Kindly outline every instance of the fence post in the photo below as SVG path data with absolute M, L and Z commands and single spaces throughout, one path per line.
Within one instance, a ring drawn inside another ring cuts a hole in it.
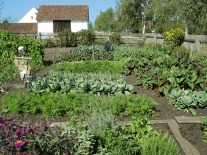
M 156 46 L 157 43 L 157 33 L 154 33 L 154 39 L 155 41 L 154 42 Z
M 38 35 L 38 39 L 41 40 L 41 33 L 39 31 Z
M 197 51 L 200 52 L 201 52 L 200 46 L 201 46 L 200 44 L 200 40 L 198 36 L 196 36 L 195 39 L 195 46 Z

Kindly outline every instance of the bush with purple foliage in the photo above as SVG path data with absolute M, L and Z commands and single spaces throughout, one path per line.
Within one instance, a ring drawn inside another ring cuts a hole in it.
M 70 127 L 61 128 L 58 126 L 50 127 L 51 122 L 43 119 L 33 120 L 27 116 L 23 118 L 18 117 L 14 117 L 0 116 L 0 154 L 23 155 L 29 154 L 32 155 L 47 155 L 51 154 L 56 155 L 56 154 L 60 155 L 75 154 L 80 151 L 87 152 L 88 154 L 92 153 L 95 149 L 95 141 L 92 135 L 86 134 L 86 132 L 82 133 L 78 132 Z M 88 146 L 84 145 L 85 143 L 89 144 Z

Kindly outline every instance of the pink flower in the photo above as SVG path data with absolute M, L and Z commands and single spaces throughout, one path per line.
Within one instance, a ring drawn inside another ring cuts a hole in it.
M 23 127 L 22 130 L 26 133 L 28 133 L 28 128 L 27 127 Z
M 0 119 L 0 124 L 4 124 L 5 122 L 5 120 L 4 119 Z
M 21 129 L 18 128 L 15 132 L 15 134 L 17 137 L 21 137 L 22 136 Z
M 14 146 L 19 147 L 23 146 L 25 143 L 25 141 L 23 140 L 19 140 L 15 142 L 14 141 Z

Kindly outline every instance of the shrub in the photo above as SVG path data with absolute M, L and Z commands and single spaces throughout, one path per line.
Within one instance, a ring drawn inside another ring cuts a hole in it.
M 100 109 L 96 109 L 94 108 L 91 114 L 86 117 L 85 120 L 86 124 L 85 124 L 90 132 L 91 133 L 94 135 L 98 135 L 103 129 L 103 128 L 107 128 L 113 131 L 117 131 L 119 126 L 118 127 L 117 120 L 118 120 L 116 116 L 114 115 L 109 111 L 103 111 Z
M 43 40 L 42 41 L 45 47 L 49 48 L 56 47 L 58 46 L 57 39 L 53 38 L 47 38 Z
M 172 44 L 173 47 L 180 46 L 181 46 L 181 45 L 183 42 L 185 37 L 185 33 L 184 30 L 177 28 L 175 29 L 171 29 L 170 31 L 164 32 L 164 40 L 167 44 L 168 43 Z
M 73 47 L 77 45 L 77 34 L 68 30 L 69 29 L 67 29 L 63 30 L 64 31 L 58 33 L 57 43 L 59 47 Z
M 91 45 L 95 43 L 95 33 L 91 30 L 82 30 L 78 32 L 77 35 L 77 41 L 78 45 Z
M 43 49 L 43 45 L 40 41 L 24 36 L 22 36 L 18 37 L 9 32 L 1 30 L 0 31 L 0 48 L 1 46 L 0 53 L 0 68 L 9 68 L 10 72 L 7 73 L 13 76 L 10 77 L 12 77 L 16 74 L 14 65 L 13 60 L 14 56 L 18 56 L 17 52 L 18 46 L 22 46 L 24 47 L 25 55 L 32 58 L 31 63 L 31 68 L 32 70 L 36 70 L 43 65 L 43 55 L 44 57 Z M 0 73 L 3 80 L 7 81 L 8 79 L 7 75 L 5 73 L 5 77 Z
M 117 44 L 117 45 L 121 44 L 121 35 L 118 33 L 112 33 L 109 37 L 110 42 L 113 44 Z

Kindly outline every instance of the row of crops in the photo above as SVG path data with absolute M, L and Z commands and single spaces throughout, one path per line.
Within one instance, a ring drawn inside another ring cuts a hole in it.
M 67 68 L 65 62 L 82 61 L 93 61 L 97 60 L 101 61 L 105 60 L 119 64 L 122 68 L 118 68 L 119 72 L 120 73 L 124 73 L 126 75 L 133 73 L 135 74 L 137 78 L 136 85 L 142 86 L 144 90 L 145 89 L 150 89 L 156 92 L 161 96 L 165 96 L 179 109 L 185 109 L 190 110 L 191 113 L 195 115 L 196 111 L 193 109 L 201 108 L 205 108 L 207 104 L 205 95 L 207 87 L 207 76 L 206 74 L 207 68 L 205 64 L 207 63 L 206 57 L 204 54 L 200 54 L 193 51 L 190 51 L 182 47 L 183 46 L 170 49 L 164 45 L 160 45 L 154 46 L 147 45 L 143 48 L 139 49 L 128 47 L 114 47 L 114 50 L 109 52 L 102 52 L 103 47 L 97 46 L 93 46 L 87 47 L 81 46 L 67 53 L 62 57 L 57 60 L 57 65 L 53 66 L 53 69 L 57 70 L 74 72 L 74 70 L 81 71 L 74 62 L 74 64 Z M 185 89 L 185 92 L 194 91 L 196 95 L 192 100 L 191 93 L 178 93 Z M 83 65 L 87 66 L 83 69 L 86 71 L 93 64 L 86 63 Z M 101 64 L 96 64 L 97 68 L 101 68 Z M 107 70 L 110 72 L 114 72 L 117 68 L 115 69 Z M 109 68 L 112 68 L 108 63 Z
M 206 62 L 206 56 L 204 55 L 189 51 L 181 47 L 170 51 L 169 49 L 164 46 L 159 45 L 155 46 L 146 45 L 143 49 L 139 49 L 123 46 L 114 46 L 113 51 L 107 52 L 103 52 L 103 46 L 98 46 L 95 45 L 91 46 L 80 46 L 70 51 L 58 59 L 56 63 L 52 66 L 53 72 L 45 76 L 38 79 L 34 82 L 30 83 L 29 90 L 35 92 L 59 92 L 64 93 L 73 92 L 86 93 L 98 95 L 128 94 L 132 92 L 133 88 L 132 85 L 127 85 L 122 74 L 135 74 L 137 78 L 136 85 L 142 86 L 145 89 L 150 89 L 156 92 L 160 95 L 165 96 L 169 99 L 169 101 L 179 109 L 188 109 L 194 116 L 196 113 L 195 109 L 200 108 L 205 108 L 207 105 L 206 93 L 207 79 L 206 73 L 207 69 L 205 66 Z

